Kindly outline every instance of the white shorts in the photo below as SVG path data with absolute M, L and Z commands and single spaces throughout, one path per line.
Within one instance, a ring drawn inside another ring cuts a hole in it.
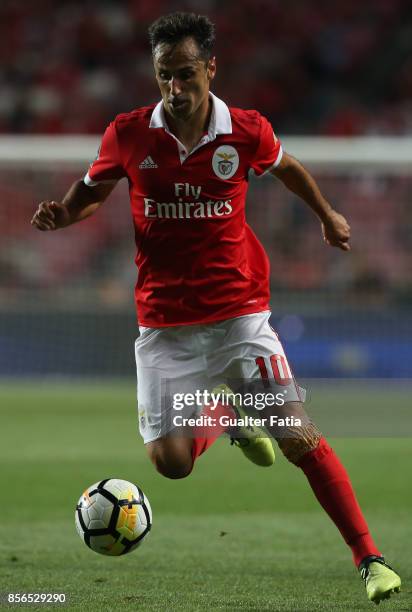
M 289 390 L 288 401 L 300 401 L 301 397 L 296 386 L 281 343 L 269 323 L 270 313 L 267 311 L 233 318 L 211 324 L 153 328 L 140 327 L 140 334 L 135 343 L 135 351 L 137 374 L 137 392 L 139 423 L 139 428 L 145 444 L 164 436 L 171 428 L 165 428 L 165 422 L 169 423 L 171 419 L 165 419 L 165 413 L 173 410 L 169 392 L 165 403 L 165 389 L 194 394 L 204 383 L 206 376 L 208 387 L 213 387 L 231 380 L 269 378 L 271 383 L 283 390 L 287 384 Z M 201 413 L 201 407 L 196 407 L 193 412 Z

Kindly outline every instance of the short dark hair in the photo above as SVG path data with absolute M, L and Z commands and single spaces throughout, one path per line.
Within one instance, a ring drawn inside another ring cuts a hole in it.
M 207 16 L 184 12 L 175 12 L 161 17 L 151 24 L 148 30 L 149 35 L 149 39 L 153 53 L 158 44 L 165 43 L 174 46 L 186 37 L 192 37 L 196 42 L 200 50 L 201 57 L 206 61 L 210 59 L 212 50 L 215 40 L 215 27 Z

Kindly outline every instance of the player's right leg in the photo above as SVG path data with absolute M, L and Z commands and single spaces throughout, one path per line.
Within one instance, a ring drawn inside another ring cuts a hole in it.
M 146 448 L 150 459 L 158 472 L 164 476 L 171 479 L 178 479 L 186 477 L 191 473 L 194 464 L 193 453 L 193 438 L 178 436 L 171 434 L 152 441 L 146 444 Z
M 179 381 L 183 373 L 187 373 L 186 380 L 190 382 L 190 377 L 202 366 L 197 355 L 191 350 L 190 329 L 180 331 L 179 328 L 146 328 L 140 327 L 140 334 L 135 343 L 135 355 L 136 361 L 138 417 L 139 429 L 151 461 L 160 474 L 173 479 L 182 478 L 190 474 L 193 466 L 192 451 L 192 439 L 187 428 L 182 428 L 180 432 L 173 428 L 173 399 L 169 393 L 169 382 Z M 187 390 L 182 380 L 182 389 Z
M 204 424 L 191 427 L 179 427 L 178 433 L 175 428 L 168 434 L 146 444 L 147 451 L 152 462 L 161 475 L 174 479 L 183 478 L 190 474 L 197 458 L 205 452 L 216 440 L 222 433 L 227 432 L 227 426 L 219 422 L 223 415 L 235 418 L 236 414 L 229 405 L 218 405 L 213 408 L 204 405 L 201 415 L 205 417 L 210 416 L 215 420 L 213 425 Z M 266 465 L 264 462 L 259 465 Z
M 210 409 L 207 405 L 187 403 L 184 398 L 185 394 L 193 394 L 204 388 L 206 365 L 204 337 L 199 340 L 200 326 L 178 326 L 170 328 L 141 328 L 141 334 L 135 344 L 139 425 L 139 429 L 151 460 L 158 471 L 166 477 L 174 479 L 185 477 L 191 473 L 195 460 L 211 446 L 227 427 L 220 423 L 219 415 L 234 417 L 232 408 L 225 406 L 218 406 L 212 411 L 217 423 L 213 425 L 190 426 L 181 422 L 186 418 L 192 418 L 200 415 L 207 416 Z
M 141 334 L 136 341 L 135 350 L 137 374 L 139 427 L 150 458 L 158 471 L 165 476 L 171 478 L 182 478 L 191 473 L 195 460 L 208 449 L 220 435 L 226 432 L 237 442 L 246 458 L 260 466 L 271 466 L 274 461 L 274 453 L 272 445 L 267 438 L 259 438 L 245 430 L 239 431 L 239 428 L 230 428 L 220 420 L 223 416 L 236 420 L 237 413 L 234 407 L 223 403 L 215 405 L 200 404 L 176 405 L 175 400 L 179 395 L 181 401 L 185 394 L 193 394 L 199 391 L 214 389 L 215 382 L 221 382 L 220 368 L 215 372 L 216 381 L 208 378 L 209 354 L 213 354 L 222 343 L 222 330 L 209 326 L 177 326 L 169 328 L 141 328 Z M 204 422 L 208 419 L 214 424 L 203 424 L 192 427 L 182 425 L 182 417 L 194 418 L 202 415 Z

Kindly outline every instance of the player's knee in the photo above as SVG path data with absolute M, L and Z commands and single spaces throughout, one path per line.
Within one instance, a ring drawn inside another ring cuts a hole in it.
M 172 479 L 181 479 L 189 476 L 192 470 L 193 466 L 193 462 L 183 462 L 185 463 L 175 461 L 171 462 L 166 462 L 163 460 L 155 460 L 154 464 L 156 468 L 159 473 L 167 478 Z
M 174 450 L 175 452 L 166 449 L 160 444 L 148 446 L 148 450 L 149 456 L 154 466 L 159 473 L 167 478 L 174 479 L 181 479 L 187 477 L 191 472 L 193 468 L 193 462 L 191 454 L 181 449 Z
M 291 463 L 296 464 L 302 459 L 304 455 L 313 450 L 317 447 L 322 436 L 320 431 L 313 423 L 309 423 L 303 427 L 294 429 L 294 431 L 290 431 L 288 436 L 277 439 L 278 445 L 284 455 Z

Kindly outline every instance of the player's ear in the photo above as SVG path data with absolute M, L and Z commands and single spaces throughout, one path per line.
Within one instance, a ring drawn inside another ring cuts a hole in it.
M 210 82 L 215 77 L 216 71 L 216 59 L 217 58 L 213 57 L 208 60 L 207 69 L 207 77 Z

